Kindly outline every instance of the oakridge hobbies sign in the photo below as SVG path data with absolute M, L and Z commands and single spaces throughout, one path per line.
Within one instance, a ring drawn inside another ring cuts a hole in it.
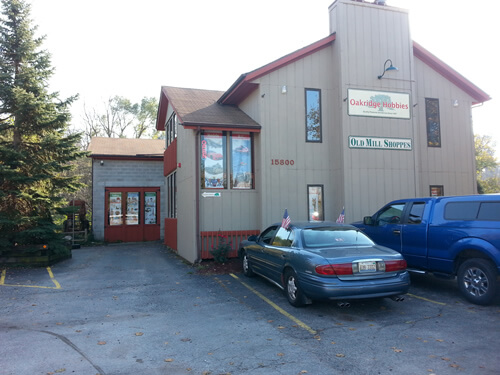
M 401 150 L 412 151 L 412 139 L 394 138 L 365 137 L 355 136 L 349 136 L 348 140 L 349 144 L 349 148 L 376 149 L 397 150 Z
M 410 95 L 406 93 L 402 93 L 379 91 L 352 89 L 348 89 L 348 96 L 347 100 L 348 104 L 348 115 L 353 116 L 379 117 L 403 119 L 410 119 Z

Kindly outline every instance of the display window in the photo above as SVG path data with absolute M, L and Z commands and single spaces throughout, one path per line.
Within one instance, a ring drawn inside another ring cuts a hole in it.
M 109 225 L 112 226 L 123 225 L 122 202 L 122 193 L 120 192 L 109 193 Z
M 250 189 L 253 187 L 251 143 L 251 139 L 250 134 L 237 134 L 233 133 L 231 136 L 231 186 L 235 189 Z
M 139 192 L 127 192 L 126 213 L 126 225 L 138 225 L 139 223 Z
M 155 192 L 145 192 L 144 195 L 144 199 L 145 215 L 144 220 L 145 224 L 156 224 L 157 222 L 156 207 L 157 193 Z
M 324 221 L 324 208 L 323 189 L 323 185 L 308 185 L 308 213 L 309 221 Z
M 213 133 L 205 133 L 201 135 L 201 184 L 203 189 L 222 189 L 226 188 L 226 137 L 223 132 L 215 132 Z

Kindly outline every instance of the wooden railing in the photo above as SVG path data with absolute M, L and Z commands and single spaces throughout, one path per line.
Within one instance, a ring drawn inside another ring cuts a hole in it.
M 241 241 L 246 240 L 249 236 L 253 235 L 257 235 L 261 232 L 258 230 L 241 230 L 237 231 L 208 231 L 200 233 L 201 237 L 201 259 L 213 259 L 213 255 L 209 251 L 218 246 L 220 238 L 220 236 L 225 236 L 230 243 L 232 249 L 229 255 L 230 259 L 238 256 L 238 251 Z

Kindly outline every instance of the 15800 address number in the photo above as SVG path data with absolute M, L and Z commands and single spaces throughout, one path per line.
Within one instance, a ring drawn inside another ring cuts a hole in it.
M 294 165 L 294 160 L 282 159 L 271 159 L 271 165 L 279 166 L 283 166 Z

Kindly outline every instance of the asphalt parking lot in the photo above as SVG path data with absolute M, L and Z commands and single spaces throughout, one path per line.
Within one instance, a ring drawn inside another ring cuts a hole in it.
M 500 374 L 500 299 L 486 307 L 469 304 L 460 295 L 454 282 L 423 275 L 412 276 L 412 286 L 405 302 L 395 302 L 389 299 L 356 301 L 346 310 L 331 302 L 318 302 L 301 309 L 291 307 L 279 289 L 260 278 L 246 278 L 241 274 L 208 276 L 196 274 L 195 269 L 157 243 L 111 245 L 73 250 L 73 258 L 47 268 L 29 269 L 0 269 L 0 375 L 66 374 L 100 375 L 121 374 L 364 374 Z

